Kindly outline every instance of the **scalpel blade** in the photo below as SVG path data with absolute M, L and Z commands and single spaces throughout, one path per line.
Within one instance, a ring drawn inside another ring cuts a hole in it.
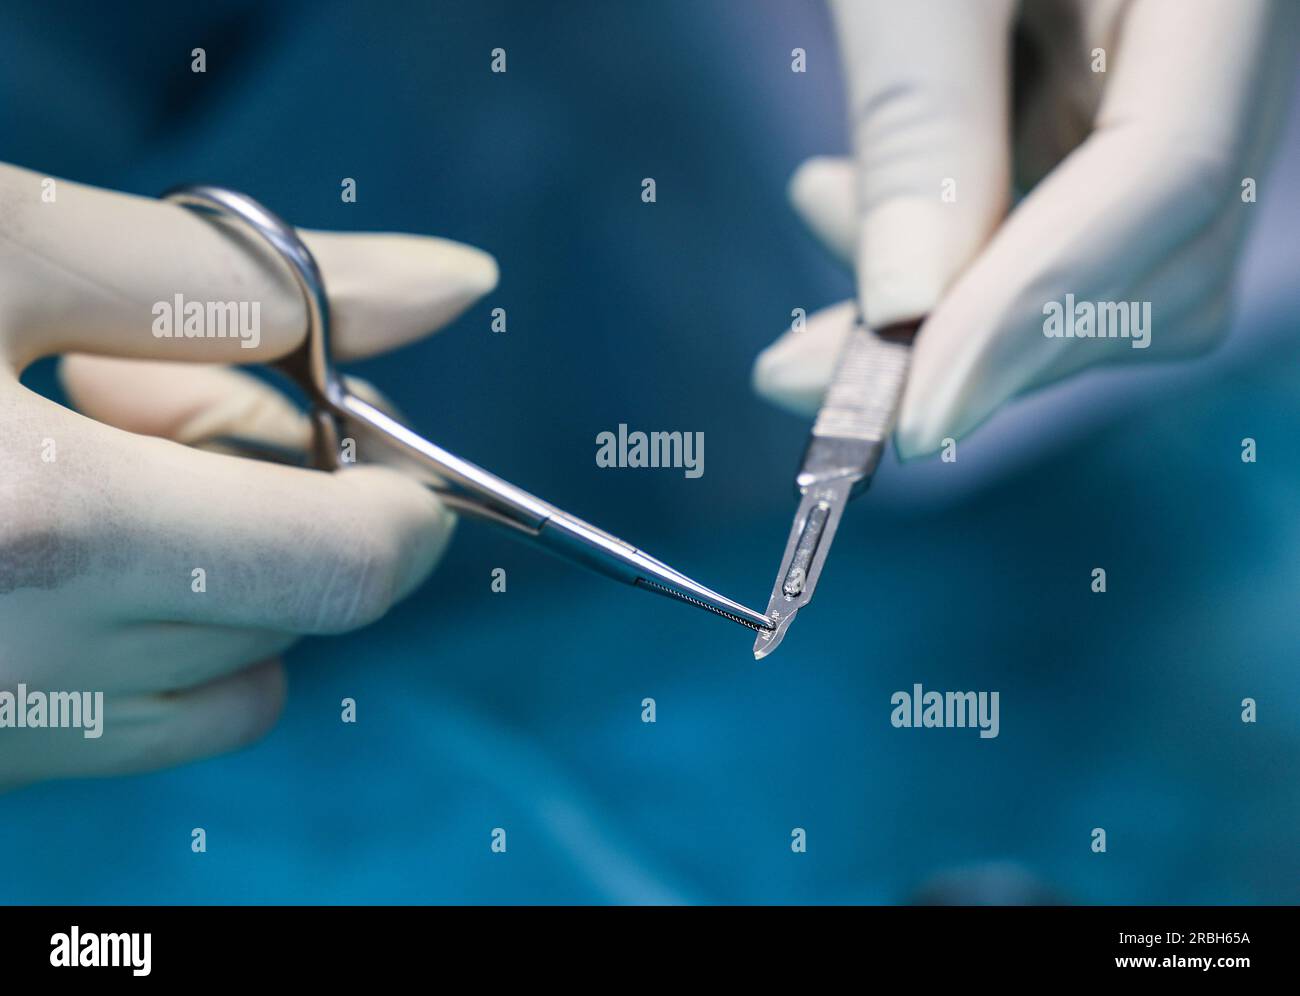
M 881 459 L 891 433 L 905 383 L 913 340 L 919 321 L 874 332 L 859 323 L 850 331 L 812 430 L 796 484 L 800 500 L 765 615 L 775 624 L 771 631 L 760 631 L 754 645 L 754 658 L 762 660 L 779 645 L 796 613 L 810 602 L 846 504 L 867 487 Z

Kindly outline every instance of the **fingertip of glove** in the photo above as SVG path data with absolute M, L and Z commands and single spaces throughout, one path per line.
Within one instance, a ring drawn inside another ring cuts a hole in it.
M 356 507 L 365 508 L 368 520 L 362 529 L 376 542 L 381 561 L 389 565 L 386 575 L 389 579 L 371 615 L 375 618 L 421 585 L 441 560 L 455 530 L 456 516 L 432 489 L 398 469 L 370 464 L 345 468 L 335 475 L 342 484 L 361 493 L 354 500 Z
M 938 447 L 929 447 L 916 438 L 908 436 L 900 432 L 896 432 L 894 439 L 895 452 L 900 463 L 909 463 L 917 461 L 931 455 L 937 451 Z
M 788 351 L 781 350 L 780 340 L 756 356 L 751 373 L 751 386 L 759 396 L 776 405 L 797 414 L 811 415 L 815 412 L 825 387 L 825 383 L 809 383 L 806 377 L 800 375 L 796 359 L 787 355 Z
M 954 438 L 956 434 L 944 423 L 931 419 L 917 419 L 910 417 L 905 401 L 904 407 L 894 433 L 894 448 L 900 462 L 912 462 L 933 456 L 942 449 L 947 439 Z
M 852 167 L 840 158 L 826 156 L 814 156 L 800 163 L 790 175 L 786 190 L 788 200 L 799 212 L 806 212 L 811 206 L 820 202 L 827 187 L 846 175 L 851 179 Z
M 750 379 L 752 389 L 760 396 L 771 399 L 775 393 L 776 383 L 776 370 L 777 366 L 773 358 L 773 347 L 769 346 L 760 352 L 755 358 L 752 365 Z
M 952 221 L 941 204 L 914 197 L 899 198 L 884 202 L 873 209 L 864 219 L 859 235 L 857 258 L 857 279 L 864 320 L 869 327 L 882 328 L 921 317 L 933 309 L 956 270 L 956 264 L 944 248 L 952 238 Z
M 856 198 L 854 187 L 854 168 L 850 159 L 820 156 L 809 159 L 796 168 L 787 183 L 787 198 L 793 209 L 813 235 L 842 263 L 852 266 L 857 222 Z
M 496 287 L 499 279 L 499 268 L 494 256 L 480 248 L 441 238 L 417 236 L 378 236 L 389 241 L 390 249 L 399 248 L 390 258 L 386 267 L 386 277 L 393 285 L 387 289 L 393 294 L 406 284 L 410 302 L 416 308 L 432 308 L 437 314 L 436 321 L 447 321 L 441 312 L 456 313 L 470 306 Z
M 499 266 L 494 256 L 486 251 L 473 246 L 461 245 L 465 257 L 461 263 L 464 288 L 471 301 L 475 301 L 494 290 L 498 284 L 500 275 Z
M 397 540 L 415 562 L 428 565 L 414 571 L 422 577 L 440 557 L 456 525 L 457 517 L 431 488 L 395 468 L 371 465 L 344 468 L 335 476 L 345 485 L 366 492 L 360 500 L 366 508 L 378 512 L 383 525 L 397 536 Z

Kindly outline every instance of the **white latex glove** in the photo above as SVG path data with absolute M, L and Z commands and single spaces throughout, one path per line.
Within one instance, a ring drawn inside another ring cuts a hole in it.
M 204 451 L 179 444 L 229 433 L 289 447 L 306 447 L 307 422 L 282 396 L 248 375 L 215 362 L 265 362 L 293 349 L 306 322 L 300 293 L 272 255 L 176 205 L 57 181 L 55 202 L 42 202 L 42 175 L 0 164 L 0 690 L 104 692 L 102 736 L 88 740 L 79 729 L 0 729 L 0 787 L 59 776 L 112 774 L 166 766 L 236 748 L 268 730 L 282 706 L 284 676 L 277 656 L 302 634 L 338 633 L 373 621 L 427 577 L 448 538 L 454 519 L 425 488 L 390 469 L 366 465 L 327 474 Z M 486 253 L 445 240 L 407 236 L 304 233 L 330 289 L 335 349 L 341 359 L 390 350 L 448 322 L 496 284 L 496 264 Z M 180 293 L 189 301 L 261 301 L 261 344 L 243 349 L 238 338 L 159 339 L 152 334 L 152 305 Z M 26 363 L 51 353 L 68 353 L 61 370 L 69 394 L 85 415 L 61 407 L 21 387 L 17 374 Z M 193 569 L 206 571 L 206 593 L 192 591 Z
M 790 196 L 800 215 L 832 252 L 855 268 L 859 301 L 868 325 L 879 327 L 929 314 L 919 334 L 895 436 L 902 458 L 926 455 L 975 428 L 1008 399 L 1099 363 L 1185 356 L 1205 351 L 1224 333 L 1234 264 L 1248 219 L 1268 202 L 1262 174 L 1290 94 L 1300 5 L 1284 0 L 1024 0 L 1021 27 L 1039 66 L 1034 81 L 1017 79 L 1021 104 L 1012 136 L 1010 83 L 1013 0 L 831 0 L 848 86 L 854 159 L 818 158 L 805 163 L 791 180 Z M 812 315 L 803 331 L 786 333 L 758 357 L 753 378 L 760 393 L 802 414 L 816 410 L 855 309 L 848 301 Z M 1070 294 L 1078 301 L 1152 302 L 1150 348 L 1134 349 L 1128 339 L 1047 338 L 1043 307 Z M 1009 213 L 1013 144 L 1023 186 L 1037 184 Z M 1259 181 L 1259 204 L 1242 202 L 1242 180 Z M 1106 50 L 1106 72 L 1093 72 L 1095 48 Z M 955 202 L 941 198 L 946 180 L 955 180 Z

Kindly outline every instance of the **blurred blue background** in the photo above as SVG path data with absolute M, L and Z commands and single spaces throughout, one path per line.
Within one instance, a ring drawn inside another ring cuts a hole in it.
M 1068 902 L 1228 903 L 1300 901 L 1300 678 L 1300 466 L 1294 236 L 1295 194 L 1258 227 L 1245 278 L 1239 348 L 1128 391 L 1039 401 L 1052 444 L 1029 445 L 1014 411 L 970 441 L 957 487 L 936 486 L 933 465 L 884 468 L 880 489 L 850 509 L 816 600 L 775 656 L 755 666 L 745 631 L 584 573 L 468 522 L 432 581 L 381 623 L 348 637 L 304 641 L 290 655 L 290 695 L 284 719 L 268 739 L 239 754 L 144 777 L 41 785 L 0 797 L 0 900 L 11 902 L 898 902 L 919 896 L 1054 898 Z M 748 389 L 751 360 L 801 306 L 810 310 L 849 295 L 849 281 L 800 228 L 783 195 L 787 176 L 809 154 L 843 151 L 843 106 L 828 16 L 818 2 L 329 3 L 59 4 L 9 2 L 0 39 L 0 157 L 50 174 L 148 195 L 185 180 L 243 188 L 304 227 L 434 233 L 486 248 L 501 262 L 501 286 L 445 333 L 395 355 L 356 365 L 434 439 L 753 605 L 763 604 L 793 510 L 791 479 L 808 424 L 763 405 Z M 999 689 L 1002 735 L 892 729 L 888 696 L 917 682 L 934 689 Z M 705 432 L 705 475 L 595 468 L 595 435 L 618 426 Z M 1297 183 L 1294 118 L 1281 161 Z M 1239 461 L 1240 438 L 1259 439 L 1259 463 Z M 1108 594 L 1088 591 L 1093 566 L 1108 568 Z M 489 310 L 508 309 L 508 334 L 489 332 Z M 343 696 L 358 700 L 358 724 L 338 721 Z M 192 47 L 207 48 L 207 75 L 189 72 Z M 508 50 L 507 74 L 487 71 L 492 48 Z M 207 829 L 208 853 L 190 853 L 190 828 Z M 1239 721 L 1244 696 L 1260 702 L 1257 725 Z M 341 178 L 357 178 L 358 203 L 340 202 Z M 507 828 L 508 853 L 490 853 L 492 828 Z M 1090 852 L 1091 828 L 1107 829 L 1109 852 Z M 490 593 L 492 568 L 508 570 L 508 593 Z M 807 829 L 808 853 L 791 853 L 791 828 Z M 789 71 L 794 46 L 808 50 L 807 74 Z M 639 200 L 645 176 L 657 179 L 658 203 Z M 640 722 L 645 696 L 657 699 L 658 723 Z M 53 391 L 49 363 L 27 380 Z

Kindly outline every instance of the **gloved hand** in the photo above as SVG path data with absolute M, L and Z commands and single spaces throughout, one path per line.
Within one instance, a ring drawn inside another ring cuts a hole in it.
M 1207 350 L 1225 331 L 1232 274 L 1246 223 L 1269 197 L 1262 173 L 1290 94 L 1300 6 L 1289 0 L 1024 0 L 1012 114 L 1013 0 L 831 0 L 847 82 L 854 159 L 813 158 L 792 177 L 789 195 L 802 218 L 832 252 L 855 268 L 859 302 L 869 327 L 929 316 L 919 333 L 896 431 L 896 447 L 904 459 L 926 455 L 975 428 L 1007 400 L 1096 364 L 1191 355 Z M 760 393 L 800 413 L 815 411 L 855 312 L 851 301 L 811 315 L 805 329 L 784 334 L 757 359 L 753 378 Z M 1045 336 L 1045 305 L 1078 302 L 1151 302 L 1150 348 L 1133 348 L 1132 340 Z M 1013 161 L 1027 194 L 1009 213 Z M 1245 178 L 1258 182 L 1259 205 L 1242 200 Z M 1098 48 L 1105 50 L 1105 72 L 1094 71 Z
M 280 711 L 285 677 L 277 657 L 302 634 L 338 633 L 373 621 L 427 577 L 448 539 L 454 519 L 427 489 L 389 468 L 358 465 L 331 475 L 182 446 L 215 435 L 234 435 L 301 450 L 308 442 L 308 423 L 282 396 L 245 373 L 212 364 L 263 362 L 292 351 L 306 324 L 301 294 L 272 255 L 178 206 L 58 181 L 53 203 L 43 203 L 41 175 L 0 164 L 0 690 L 104 692 L 102 736 L 87 739 L 81 729 L 0 729 L 0 787 L 58 776 L 114 774 L 166 766 L 235 748 L 266 732 Z M 436 238 L 304 233 L 330 289 L 335 349 L 340 359 L 384 352 L 450 321 L 496 284 L 496 263 L 482 251 Z M 260 301 L 261 343 L 250 350 L 237 338 L 155 338 L 152 308 L 180 293 L 186 301 Z M 29 361 L 52 353 L 77 353 L 63 360 L 62 379 L 81 416 L 21 387 L 17 374 Z

